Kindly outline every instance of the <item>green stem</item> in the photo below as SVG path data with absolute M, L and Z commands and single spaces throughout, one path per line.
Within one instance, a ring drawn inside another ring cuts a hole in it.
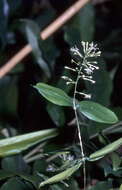
M 80 125 L 78 117 L 77 108 L 77 99 L 76 101 L 77 88 L 80 77 L 81 69 L 82 71 L 82 66 L 81 66 L 78 72 L 78 74 L 76 80 L 74 89 L 73 102 L 73 107 L 75 115 L 77 128 L 78 132 L 79 142 L 80 144 L 81 154 L 83 161 L 83 167 L 84 181 L 84 190 L 86 189 L 86 173 L 85 160 L 85 156 L 84 152 L 82 139 L 80 129 Z M 84 56 L 83 63 L 85 61 L 85 57 Z

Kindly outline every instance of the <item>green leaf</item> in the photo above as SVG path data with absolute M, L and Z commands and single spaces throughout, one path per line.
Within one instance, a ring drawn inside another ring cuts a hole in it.
M 91 85 L 93 84 L 89 83 L 89 81 L 85 81 L 86 88 L 87 90 L 88 95 L 89 93 L 92 94 L 91 100 L 95 102 L 97 102 L 105 106 L 109 106 L 110 104 L 111 92 L 112 94 L 113 86 L 112 79 L 111 79 L 109 74 L 107 70 L 105 61 L 101 58 L 99 58 L 99 60 L 97 59 L 99 68 L 100 69 L 95 72 L 94 72 L 93 76 L 93 80 L 96 81 L 95 85 Z
M 32 190 L 32 188 L 28 188 L 30 187 L 18 179 L 17 178 L 13 178 L 9 180 L 5 183 L 4 184 L 1 188 L 0 190 L 12 190 L 10 189 L 17 190 L 25 190 L 29 189 Z
M 119 148 L 122 144 L 122 138 L 121 138 L 117 140 L 112 143 L 97 151 L 92 154 L 91 154 L 89 158 L 90 158 L 90 161 L 94 161 L 94 159 L 100 158 L 106 155 L 107 154 L 108 154 L 114 151 Z
M 0 172 L 0 180 L 4 180 L 5 179 L 13 176 L 14 174 L 11 172 L 6 171 L 1 169 Z
M 120 165 L 122 161 L 121 157 L 115 152 L 114 151 L 111 155 L 112 164 L 113 166 L 113 170 L 116 171 L 118 170 Z
M 121 168 L 118 168 L 116 171 L 114 170 L 113 169 L 111 162 L 109 164 L 107 159 L 102 159 L 99 163 L 101 164 L 99 165 L 100 167 L 104 172 L 104 176 L 107 177 L 112 176 L 117 177 L 121 177 L 122 172 Z M 111 154 L 115 153 L 113 152 L 109 154 L 109 159 L 111 155 Z
M 64 38 L 66 42 L 69 42 L 67 43 L 71 46 L 74 46 L 74 43 L 76 43 L 80 41 L 81 41 L 81 32 L 80 13 L 79 13 L 74 17 L 72 18 L 66 26 L 65 29 Z
M 76 171 L 80 168 L 81 164 L 81 162 L 72 167 L 54 176 L 48 179 L 43 182 L 41 182 L 41 185 L 40 183 L 39 188 L 42 187 L 47 184 L 50 184 L 59 182 L 68 178 Z
M 39 42 L 38 42 L 40 34 L 40 30 L 38 26 L 34 21 L 27 19 L 23 19 L 21 20 L 24 24 L 24 26 L 28 41 L 30 44 L 32 48 L 33 52 L 38 64 L 47 76 L 49 79 L 50 75 L 50 71 L 49 68 L 47 64 L 42 57 L 42 53 L 39 46 Z
M 119 190 L 122 190 L 122 183 L 121 185 Z
M 46 40 L 44 40 L 40 41 L 40 46 L 44 60 L 48 63 L 49 63 L 49 65 L 52 71 L 54 71 L 56 62 L 56 58 L 59 56 L 60 52 L 58 48 L 56 46 L 54 42 L 54 41 L 53 37 L 51 37 Z
M 48 113 L 52 120 L 55 124 L 55 125 L 59 126 L 63 126 L 65 122 L 65 116 L 63 108 L 60 106 L 58 106 L 49 102 L 48 103 L 46 108 Z
M 30 172 L 30 168 L 29 167 L 24 161 L 22 157 L 22 155 L 18 154 L 20 155 L 15 155 L 8 157 L 3 158 L 1 163 L 2 169 L 3 169 L 8 172 L 11 172 L 19 174 L 20 173 L 24 173 L 28 174 Z
M 35 132 L 29 133 L 26 134 L 13 137 L 1 140 L 0 141 L 0 157 L 1 157 L 17 154 L 27 149 L 33 145 L 35 145 L 35 144 L 50 138 L 57 136 L 58 133 L 56 129 L 49 129 L 47 130 L 43 130 Z
M 38 180 L 37 176 L 33 175 L 29 175 L 22 173 L 24 174 L 19 174 L 19 178 L 20 177 L 23 179 L 27 182 L 28 182 L 33 185 L 37 190 L 38 187 L 39 182 L 40 184 L 40 180 Z M 29 190 L 30 190 L 30 189 L 29 188 Z
M 121 121 L 122 115 L 122 107 L 119 106 L 117 107 L 118 106 L 112 108 L 112 109 L 117 116 L 120 121 Z M 119 132 L 118 129 L 119 126 L 115 129 Z M 122 129 L 122 127 L 120 131 L 121 133 Z
M 64 39 L 72 46 L 74 46 L 74 43 L 79 43 L 79 41 L 84 40 L 82 41 L 87 41 L 91 42 L 93 40 L 94 30 L 94 8 L 92 4 L 91 3 L 87 3 L 79 12 L 78 14 L 69 21 L 65 28 Z
M 78 182 L 74 179 L 73 178 L 69 180 L 68 183 L 66 181 L 64 186 L 64 183 L 61 183 L 59 184 L 60 183 L 56 184 L 50 185 L 50 190 L 68 190 L 66 189 L 71 190 L 80 190 L 80 188 Z
M 102 189 L 106 190 L 110 190 L 110 189 L 112 186 L 111 181 L 106 181 L 108 182 L 104 181 L 100 181 L 102 182 L 99 182 L 93 187 L 88 190 L 104 190 Z
M 60 185 L 54 184 L 50 186 L 50 190 L 62 190 L 62 187 L 58 186 Z M 68 188 L 69 188 L 69 187 L 68 186 Z
M 91 120 L 102 123 L 106 123 L 109 124 L 116 123 L 118 120 L 117 116 L 113 113 L 115 112 L 113 112 L 107 108 L 97 103 L 90 101 L 83 101 L 79 103 L 79 109 L 81 113 Z
M 80 13 L 80 28 L 83 42 L 84 41 L 92 42 L 91 41 L 93 40 L 94 34 L 94 28 L 95 30 L 94 23 L 95 16 L 94 5 L 93 7 L 92 3 L 87 3 L 81 10 L 79 13 Z
M 15 77 L 13 79 L 9 77 L 5 76 L 4 78 L 0 80 L 0 99 L 2 99 L 2 101 L 0 103 L 0 112 L 2 115 L 6 114 L 10 114 L 16 116 L 17 112 L 18 95 L 18 90 L 17 85 L 18 79 L 19 78 Z
M 58 88 L 42 83 L 38 83 L 33 87 L 37 89 L 39 93 L 49 101 L 57 105 L 64 106 L 72 106 L 72 99 L 62 90 Z
M 33 168 L 33 173 L 37 173 L 35 174 L 40 173 L 45 173 L 45 172 L 47 168 L 47 163 L 45 159 L 38 159 L 40 160 L 36 160 L 34 163 Z

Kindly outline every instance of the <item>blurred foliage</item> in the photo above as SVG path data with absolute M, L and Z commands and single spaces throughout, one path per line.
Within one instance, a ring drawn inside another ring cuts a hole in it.
M 60 1 L 54 0 L 0 0 L 0 67 L 4 64 L 24 46 L 28 41 L 31 45 L 33 50 L 33 54 L 28 56 L 4 77 L 0 81 L 0 139 L 10 137 L 10 148 L 12 136 L 38 131 L 54 128 L 59 130 L 60 134 L 57 138 L 47 140 L 38 145 L 34 145 L 25 150 L 16 155 L 12 155 L 1 159 L 0 172 L 0 190 L 34 190 L 38 188 L 42 181 L 47 180 L 61 171 L 64 175 L 62 179 L 69 177 L 71 173 L 75 171 L 76 164 L 75 161 L 79 160 L 80 150 L 77 141 L 77 135 L 74 118 L 74 113 L 70 107 L 63 107 L 52 104 L 45 100 L 33 87 L 37 83 L 47 83 L 63 90 L 70 96 L 72 96 L 72 88 L 66 87 L 64 82 L 60 77 L 65 74 L 64 65 L 71 65 L 71 59 L 70 48 L 76 44 L 80 49 L 80 41 L 96 41 L 102 52 L 102 56 L 99 60 L 100 70 L 94 74 L 94 79 L 98 82 L 93 86 L 82 82 L 79 88 L 84 91 L 92 93 L 92 100 L 112 109 L 118 117 L 120 122 L 116 124 L 103 124 L 88 120 L 84 115 L 81 119 L 81 128 L 84 144 L 85 154 L 88 156 L 107 146 L 109 142 L 115 142 L 121 138 L 122 132 L 122 97 L 121 83 L 122 79 L 122 45 L 121 47 L 122 39 L 122 1 L 109 0 L 93 0 L 83 8 L 72 18 L 54 34 L 46 40 L 42 41 L 39 36 L 39 32 L 41 31 L 56 18 L 76 0 L 64 0 Z M 88 190 L 95 190 L 99 189 L 112 190 L 121 190 L 122 186 L 122 147 L 115 143 L 117 150 L 111 147 L 114 152 L 110 152 L 101 159 L 95 162 L 86 162 Z M 62 190 L 60 189 L 78 190 L 83 188 L 83 174 L 81 168 L 68 180 L 42 187 L 45 190 Z M 69 174 L 62 172 L 70 169 L 74 170 Z M 15 143 L 12 147 L 17 148 Z M 29 141 L 30 136 L 27 135 Z

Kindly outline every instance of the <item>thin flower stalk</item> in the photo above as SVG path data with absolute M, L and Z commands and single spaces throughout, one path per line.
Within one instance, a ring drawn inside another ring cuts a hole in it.
M 93 78 L 92 74 L 93 74 L 95 70 L 99 69 L 99 67 L 97 65 L 97 61 L 93 61 L 93 59 L 90 61 L 91 58 L 95 58 L 100 56 L 101 53 L 97 47 L 97 45 L 94 45 L 93 42 L 91 43 L 86 42 L 82 41 L 81 44 L 83 48 L 83 54 L 81 54 L 79 49 L 76 46 L 70 49 L 74 56 L 76 56 L 81 60 L 79 61 L 75 61 L 73 58 L 71 61 L 75 66 L 74 68 L 65 66 L 65 69 L 67 69 L 76 73 L 76 79 L 74 80 L 66 76 L 63 76 L 62 78 L 67 81 L 66 82 L 67 85 L 72 84 L 74 84 L 73 104 L 74 113 L 75 113 L 76 122 L 78 133 L 80 147 L 81 151 L 81 155 L 83 162 L 84 183 L 84 190 L 86 189 L 86 170 L 85 163 L 86 159 L 85 157 L 83 145 L 82 138 L 80 130 L 80 122 L 78 116 L 77 108 L 78 108 L 76 96 L 78 94 L 84 97 L 85 98 L 89 99 L 91 98 L 91 94 L 88 94 L 81 92 L 78 91 L 78 85 L 81 79 L 84 80 L 86 80 L 92 83 L 93 84 L 95 83 L 95 79 L 94 81 Z

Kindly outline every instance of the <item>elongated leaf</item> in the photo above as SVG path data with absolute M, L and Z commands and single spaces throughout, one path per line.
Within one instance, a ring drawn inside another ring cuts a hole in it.
M 116 172 L 119 168 L 122 161 L 121 157 L 115 152 L 114 152 L 112 153 L 111 154 L 111 158 L 114 172 L 115 170 Z
M 1 157 L 17 154 L 24 150 L 25 150 L 35 144 L 44 140 L 57 136 L 58 133 L 56 129 L 49 129 L 47 130 L 43 130 L 31 133 L 25 134 L 26 135 L 21 135 L 5 139 L 1 140 L 0 141 L 0 157 Z
M 49 101 L 57 105 L 64 106 L 72 106 L 72 99 L 62 90 L 58 88 L 56 88 L 52 86 L 42 83 L 37 83 L 34 87 L 37 89 L 39 93 Z
M 19 174 L 18 176 L 25 180 L 25 181 L 31 183 L 29 184 L 33 184 L 33 186 L 37 189 L 38 188 L 38 184 L 41 182 L 37 179 L 37 176 L 33 175 L 29 175 L 22 173 L 24 174 Z M 32 189 L 27 189 L 30 190 Z
M 7 42 L 6 36 L 7 32 L 8 17 L 8 11 L 10 10 L 6 10 L 5 12 L 5 6 L 6 6 L 4 1 L 0 1 L 0 25 L 3 27 L 0 27 L 0 40 L 2 47 L 6 47 L 5 46 Z M 8 5 L 7 3 L 7 7 L 8 9 Z
M 107 108 L 97 103 L 90 101 L 83 101 L 79 103 L 79 108 L 80 112 L 88 118 L 94 121 L 102 123 L 106 123 L 110 124 L 115 123 L 119 120 L 118 119 L 114 112 L 113 112 Z
M 121 185 L 119 190 L 122 190 L 122 183 Z
M 38 39 L 39 41 L 39 36 L 40 30 L 38 26 L 34 21 L 28 19 L 25 19 L 21 20 L 24 24 L 25 31 L 27 36 L 28 41 L 30 44 L 32 48 L 33 52 L 34 55 L 36 59 L 38 64 L 47 76 L 48 77 L 50 77 L 50 72 L 49 68 L 47 64 L 42 57 L 42 53 L 40 49 Z
M 95 21 L 94 23 L 95 16 L 95 12 L 93 4 L 90 2 L 88 3 L 87 3 L 79 13 L 80 19 L 80 29 L 82 37 L 82 40 L 85 41 L 91 42 L 93 40 L 95 28 Z
M 96 81 L 95 85 L 91 85 L 93 84 L 89 83 L 89 81 L 85 81 L 86 88 L 87 90 L 88 95 L 89 93 L 92 94 L 91 101 L 98 102 L 98 103 L 103 105 L 104 106 L 109 106 L 110 104 L 110 99 L 113 88 L 113 86 L 112 79 L 110 77 L 106 67 L 106 63 L 104 59 L 100 58 L 95 60 L 98 62 L 99 70 L 98 69 L 95 73 L 94 71 L 93 77 L 92 75 L 94 81 Z
M 54 176 L 41 183 L 39 186 L 39 188 L 47 184 L 50 184 L 59 182 L 68 178 L 76 171 L 80 168 L 81 164 L 81 162 L 72 167 Z
M 110 153 L 114 151 L 119 148 L 122 144 L 122 138 L 119 139 L 110 144 L 99 150 L 92 154 L 91 154 L 89 158 L 90 158 L 90 161 L 92 161 L 97 158 L 105 156 L 105 155 Z
M 14 174 L 11 172 L 6 171 L 1 169 L 0 172 L 0 180 L 4 180 L 5 179 L 13 176 Z
M 93 7 L 92 3 L 87 3 L 79 12 L 79 13 L 72 18 L 67 24 L 65 28 L 64 39 L 72 46 L 74 46 L 74 43 L 79 43 L 80 40 L 91 42 L 93 40 L 94 30 L 94 5 Z
M 16 76 L 14 79 L 15 80 L 12 80 L 8 77 L 6 77 L 0 80 L 0 100 L 2 97 L 2 101 L 0 103 L 0 113 L 3 114 L 7 114 L 16 115 L 17 113 L 17 109 L 18 97 L 18 93 L 17 84 L 18 80 Z

